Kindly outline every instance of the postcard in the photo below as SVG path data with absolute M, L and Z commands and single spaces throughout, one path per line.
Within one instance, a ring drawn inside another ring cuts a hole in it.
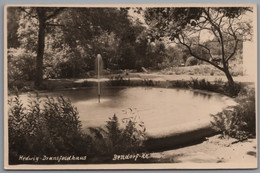
M 41 170 L 96 169 L 100 170 L 119 169 L 256 169 L 258 157 L 257 142 L 257 6 L 253 4 L 112 4 L 95 5 L 91 4 L 81 5 L 32 5 L 28 4 L 14 5 L 5 5 L 5 39 L 4 106 L 5 110 L 4 121 L 4 159 L 5 170 Z

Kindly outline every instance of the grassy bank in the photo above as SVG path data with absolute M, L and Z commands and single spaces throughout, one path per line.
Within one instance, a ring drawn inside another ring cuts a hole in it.
M 225 74 L 221 71 L 217 69 L 211 65 L 207 65 L 203 64 L 204 65 L 200 65 L 181 67 L 173 67 L 167 68 L 161 71 L 162 74 L 174 75 L 189 75 L 212 76 L 224 76 Z M 242 76 L 243 74 L 243 68 L 241 64 L 237 64 L 230 67 L 230 71 L 232 76 Z

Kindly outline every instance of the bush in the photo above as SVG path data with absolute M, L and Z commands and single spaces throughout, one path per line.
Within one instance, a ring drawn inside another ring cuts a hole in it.
M 256 125 L 255 98 L 255 93 L 253 89 L 248 89 L 247 92 L 240 93 L 240 94 L 236 99 L 236 100 L 238 104 L 236 106 L 230 107 L 227 109 L 215 115 L 212 115 L 214 120 L 212 123 L 213 128 L 218 131 L 223 132 L 224 136 L 228 135 L 229 136 L 235 138 L 239 140 L 244 140 L 250 137 L 254 137 L 256 134 Z
M 15 80 L 13 81 L 20 80 L 32 80 L 34 79 L 35 69 L 35 60 L 36 54 L 32 52 L 24 50 L 25 49 L 9 49 L 8 52 L 8 77 L 9 81 Z
M 227 81 L 223 87 L 223 93 L 227 95 L 232 97 L 236 97 L 239 93 L 242 88 L 242 87 L 241 83 L 234 83 L 234 86 L 230 86 L 230 85 Z
M 113 76 L 109 78 L 108 85 L 113 86 L 127 86 L 131 85 L 131 83 L 130 79 L 126 79 L 121 76 L 122 75 L 116 75 L 118 76 Z
M 88 141 L 88 137 L 81 132 L 81 124 L 79 120 L 77 109 L 73 106 L 69 100 L 62 97 L 54 98 L 48 97 L 42 101 L 37 97 L 35 100 L 31 99 L 28 106 L 23 106 L 23 104 L 20 100 L 18 95 L 12 99 L 9 100 L 8 122 L 9 142 L 9 160 L 10 164 L 20 163 L 18 159 L 20 155 L 36 155 L 38 156 L 47 155 L 51 156 L 56 155 L 85 155 L 91 150 L 90 141 Z
M 15 89 L 21 90 L 25 87 L 24 83 L 25 81 L 29 81 L 34 79 L 35 69 L 35 60 L 36 54 L 32 52 L 24 50 L 25 49 L 15 49 L 11 48 L 13 49 L 8 49 L 8 88 L 12 90 L 17 90 Z
M 90 128 L 91 132 L 94 136 L 93 140 L 96 147 L 95 151 L 100 154 L 105 155 L 120 154 L 124 154 L 135 153 L 140 152 L 144 150 L 143 141 L 146 139 L 145 134 L 145 129 L 144 124 L 145 123 L 136 121 L 136 118 L 133 117 L 124 119 L 123 122 L 123 127 L 120 127 L 120 124 L 116 115 L 114 113 L 114 117 L 109 118 L 109 120 L 104 128 L 98 127 L 100 128 Z
M 194 57 L 189 57 L 186 61 L 185 66 L 193 66 L 198 64 L 198 60 Z
M 213 82 L 210 82 L 204 79 L 199 80 L 197 79 L 191 78 L 191 81 L 178 80 L 176 81 L 170 81 L 171 85 L 171 87 L 178 88 L 189 88 L 202 90 L 219 93 L 232 97 L 234 97 L 243 89 L 243 85 L 242 87 L 241 83 L 235 83 L 234 87 L 230 87 L 230 85 L 226 82 L 221 81 L 223 80 L 217 80 Z
M 56 98 L 48 97 L 40 100 L 38 96 L 36 99 L 30 99 L 28 106 L 24 106 L 18 95 L 13 98 L 8 100 L 9 106 L 8 116 L 9 150 L 9 164 L 17 164 L 26 163 L 19 161 L 19 155 L 30 156 L 36 156 L 43 157 L 43 155 L 50 156 L 73 156 L 83 156 L 87 155 L 89 160 L 88 163 L 94 160 L 95 164 L 98 158 L 101 163 L 105 161 L 100 158 L 109 159 L 105 162 L 111 161 L 112 154 L 124 154 L 135 153 L 144 151 L 143 141 L 146 139 L 144 123 L 135 118 L 131 109 L 130 110 L 131 115 L 121 121 L 124 123 L 120 124 L 116 115 L 115 115 L 108 120 L 105 127 L 95 128 L 90 128 L 91 136 L 82 132 L 77 109 L 73 106 L 69 100 L 61 96 Z M 105 155 L 109 157 L 97 157 Z M 32 161 L 28 161 L 28 163 L 36 163 Z M 58 163 L 54 161 L 50 161 L 50 163 Z
M 188 81 L 181 80 L 178 80 L 174 81 L 170 81 L 171 85 L 171 87 L 176 88 L 189 88 L 190 86 L 190 82 Z
M 194 89 L 200 89 L 210 91 L 216 91 L 217 87 L 204 79 L 201 80 L 195 79 L 192 78 L 191 83 L 191 87 Z
M 142 81 L 142 85 L 147 86 L 155 86 L 155 82 L 152 80 L 147 79 L 143 79 Z

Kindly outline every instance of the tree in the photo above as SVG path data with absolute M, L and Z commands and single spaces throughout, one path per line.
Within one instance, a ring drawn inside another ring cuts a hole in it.
M 130 48 L 132 48 L 140 29 L 134 26 L 129 17 L 127 8 L 66 8 L 66 11 L 61 8 L 25 7 L 21 8 L 13 7 L 9 7 L 8 12 L 19 11 L 20 15 L 15 15 L 10 21 L 8 25 L 9 34 L 13 39 L 9 41 L 13 44 L 16 36 L 19 44 L 19 48 L 25 49 L 25 52 L 29 51 L 36 54 L 36 56 L 30 59 L 36 59 L 36 63 L 31 65 L 33 69 L 37 69 L 37 71 L 34 75 L 35 84 L 38 88 L 40 86 L 43 78 L 48 77 L 77 77 L 89 70 L 94 70 L 94 61 L 97 54 L 101 53 L 105 64 L 113 64 L 115 65 L 105 67 L 114 68 L 119 65 L 122 66 L 124 61 L 119 62 L 122 54 L 120 51 L 119 44 L 128 45 L 128 42 L 131 42 Z M 8 47 L 13 47 L 10 43 Z M 135 57 L 134 55 L 130 57 Z
M 88 61 L 90 65 L 92 71 L 94 67 L 94 60 L 97 54 L 101 54 L 104 60 L 105 67 L 113 69 L 118 68 L 135 68 L 136 60 L 136 55 L 135 49 L 137 36 L 141 33 L 144 28 L 130 20 L 128 12 L 128 8 L 69 8 L 66 12 L 59 16 L 61 18 L 61 24 L 63 25 L 65 41 L 71 48 L 76 47 L 79 45 L 88 53 Z
M 179 66 L 184 65 L 187 59 L 190 55 L 185 47 L 182 46 L 178 44 L 179 45 L 171 46 L 167 47 L 166 50 L 166 54 L 168 58 L 169 64 L 169 66 Z
M 41 85 L 43 77 L 43 59 L 45 43 L 45 33 L 47 22 L 51 19 L 59 14 L 64 8 L 54 8 L 49 9 L 44 7 L 37 7 L 36 10 L 38 18 L 39 23 L 38 38 L 38 44 L 36 62 L 36 73 L 35 86 L 38 87 Z
M 28 8 L 19 8 L 24 12 L 31 18 L 36 18 L 38 23 L 38 28 L 37 47 L 36 65 L 35 82 L 35 86 L 38 87 L 41 85 L 43 78 L 43 60 L 45 44 L 46 27 L 49 26 L 55 26 L 55 24 L 49 23 L 51 20 L 52 19 L 62 12 L 64 8 L 57 8 L 39 7 L 32 7 Z
M 183 45 L 189 51 L 190 55 L 199 60 L 203 61 L 212 65 L 218 69 L 224 72 L 228 80 L 228 83 L 231 88 L 235 88 L 235 84 L 229 70 L 229 61 L 235 58 L 236 51 L 238 50 L 238 43 L 250 38 L 252 31 L 252 26 L 250 25 L 250 21 L 242 20 L 246 13 L 252 12 L 252 8 L 230 7 L 217 8 L 215 7 L 207 7 L 205 8 L 148 8 L 145 12 L 145 19 L 150 28 L 150 37 L 158 39 L 164 37 L 166 37 L 175 43 Z M 215 61 L 211 49 L 216 47 L 209 46 L 208 42 L 216 42 L 220 51 L 220 61 Z M 207 56 L 201 56 L 199 52 L 203 51 L 203 55 L 207 54 Z M 205 40 L 205 34 L 207 38 Z
M 8 8 L 7 11 L 7 26 L 8 24 L 7 46 L 9 48 L 15 48 L 19 47 L 19 43 L 18 38 L 17 31 L 19 27 L 18 19 L 21 13 L 17 8 Z

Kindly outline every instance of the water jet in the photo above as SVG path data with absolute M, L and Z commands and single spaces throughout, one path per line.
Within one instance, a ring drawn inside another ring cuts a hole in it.
M 97 83 L 97 91 L 98 99 L 98 103 L 100 103 L 101 91 L 100 81 L 100 77 L 102 72 L 103 67 L 103 63 L 102 56 L 99 54 L 98 53 L 96 60 L 96 66 L 97 80 L 98 78 Z

